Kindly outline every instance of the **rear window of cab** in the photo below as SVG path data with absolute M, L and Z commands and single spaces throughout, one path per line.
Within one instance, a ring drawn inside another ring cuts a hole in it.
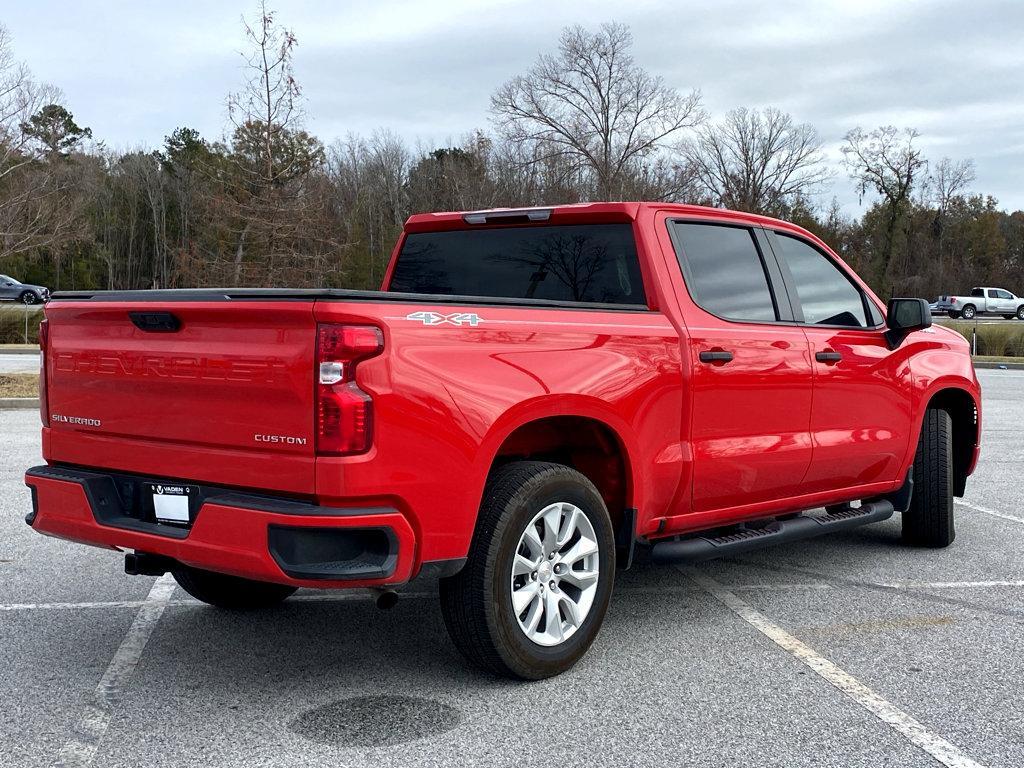
M 647 306 L 632 227 L 626 223 L 490 228 L 407 234 L 399 253 L 388 289 L 393 292 L 459 296 L 506 298 Z

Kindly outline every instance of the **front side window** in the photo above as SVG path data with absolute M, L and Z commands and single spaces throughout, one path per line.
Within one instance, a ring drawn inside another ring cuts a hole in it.
M 776 310 L 765 269 L 752 232 L 747 228 L 698 223 L 672 222 L 671 227 L 677 253 L 690 294 L 699 306 L 718 317 L 730 320 L 770 322 L 777 320 Z
M 996 290 L 996 298 L 1005 299 L 1014 299 L 1013 295 L 1009 292 L 1004 290 Z
M 780 233 L 776 233 L 780 253 L 779 258 L 787 265 L 801 304 L 805 323 L 835 326 L 867 327 L 864 302 L 860 289 L 823 253 L 802 240 Z
M 632 227 L 624 224 L 571 225 L 489 228 L 408 234 L 403 243 L 389 286 L 389 291 L 426 294 L 620 304 L 647 306 Z

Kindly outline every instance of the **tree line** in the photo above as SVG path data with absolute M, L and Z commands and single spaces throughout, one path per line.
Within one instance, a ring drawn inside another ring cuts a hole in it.
M 229 95 L 225 136 L 213 140 L 186 126 L 173 129 L 158 150 L 111 151 L 78 122 L 55 88 L 36 82 L 27 66 L 17 60 L 9 34 L 0 27 L 0 272 L 57 289 L 110 289 L 203 286 L 268 286 L 377 288 L 401 225 L 410 213 L 609 200 L 679 201 L 731 208 L 790 219 L 821 236 L 883 295 L 931 296 L 988 283 L 1024 293 L 1024 212 L 1005 212 L 992 197 L 973 191 L 974 169 L 970 159 L 925 158 L 914 129 L 852 127 L 843 139 L 841 171 L 828 165 L 818 131 L 779 110 L 738 108 L 715 120 L 706 113 L 699 90 L 682 92 L 642 68 L 632 57 L 630 29 L 618 24 L 563 30 L 557 50 L 540 56 L 529 70 L 494 89 L 490 129 L 473 132 L 455 145 L 422 151 L 387 130 L 326 143 L 304 129 L 303 95 L 292 68 L 297 38 L 263 5 L 252 22 L 245 25 L 247 75 L 237 93 Z M 823 203 L 831 184 L 852 183 L 867 205 L 859 219 L 844 215 L 837 202 Z

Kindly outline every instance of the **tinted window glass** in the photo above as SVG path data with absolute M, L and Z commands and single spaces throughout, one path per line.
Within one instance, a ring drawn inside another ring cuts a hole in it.
M 571 225 L 479 229 L 409 234 L 404 241 L 389 287 L 390 291 L 399 292 L 646 305 L 632 229 L 629 224 Z
M 745 228 L 677 222 L 672 222 L 677 247 L 683 252 L 677 255 L 683 268 L 688 288 L 695 302 L 707 311 L 725 319 L 755 321 L 775 321 L 777 317 L 765 270 L 751 231 Z
M 779 233 L 777 239 L 781 252 L 780 257 L 788 266 L 794 282 L 806 322 L 816 324 L 866 327 L 865 310 L 861 292 L 832 261 L 821 252 L 803 241 Z
M 971 292 L 971 296 L 976 297 L 984 298 L 984 293 L 983 289 L 979 288 L 974 288 Z

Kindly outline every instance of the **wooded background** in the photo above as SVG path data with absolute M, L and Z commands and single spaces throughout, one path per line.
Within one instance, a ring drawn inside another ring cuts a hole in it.
M 913 127 L 851 127 L 843 139 L 841 169 L 828 162 L 816 129 L 778 110 L 738 108 L 723 116 L 707 115 L 698 90 L 682 91 L 646 71 L 630 57 L 631 32 L 619 24 L 564 30 L 557 50 L 540 56 L 529 71 L 495 87 L 489 125 L 452 146 L 420 150 L 388 130 L 326 142 L 303 128 L 302 92 L 291 67 L 298 41 L 264 5 L 242 30 L 247 48 L 247 77 L 227 99 L 227 120 L 222 138 L 205 137 L 189 127 L 174 127 L 158 150 L 113 151 L 77 121 L 57 88 L 39 83 L 17 58 L 11 37 L 0 26 L 0 272 L 56 290 L 210 286 L 377 287 L 404 218 L 416 212 L 613 200 L 667 200 L 727 207 L 790 219 L 823 237 L 879 294 L 929 297 L 991 284 L 1024 294 L 1024 211 L 1002 211 L 995 199 L 974 189 L 974 167 L 970 158 L 925 158 Z M 866 206 L 860 219 L 846 216 L 830 193 L 839 184 L 854 185 Z

